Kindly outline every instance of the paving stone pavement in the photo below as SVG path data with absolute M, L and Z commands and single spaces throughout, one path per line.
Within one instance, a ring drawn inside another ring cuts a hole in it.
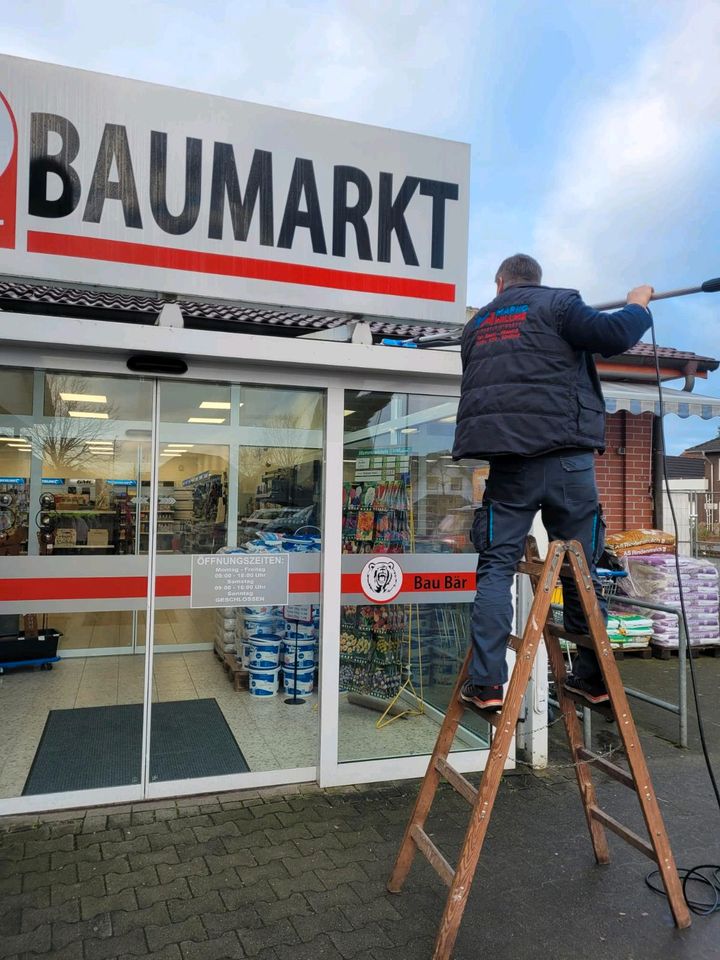
M 402 895 L 392 896 L 384 888 L 418 785 L 417 781 L 327 790 L 298 786 L 0 820 L 0 958 L 203 960 L 250 957 L 259 960 L 429 960 L 446 890 L 422 858 L 416 860 Z M 492 956 L 494 960 L 571 960 L 720 960 L 720 916 L 695 920 L 691 930 L 675 931 L 665 901 L 644 886 L 648 863 L 635 850 L 611 839 L 613 863 L 601 868 L 594 863 L 574 780 L 557 728 L 552 728 L 552 767 L 542 774 L 521 770 L 504 778 L 454 955 L 455 960 Z M 681 752 L 672 745 L 673 723 L 639 711 L 646 724 L 646 744 L 657 791 L 679 863 L 720 861 L 718 818 L 696 748 Z M 427 829 L 452 862 L 467 821 L 467 806 L 447 785 L 442 787 Z M 616 783 L 602 783 L 601 798 L 612 811 L 640 830 L 633 796 Z M 718 745 L 717 661 L 706 661 L 701 670 L 709 700 L 713 695 L 710 741 Z M 612 728 L 600 723 L 595 732 L 600 746 L 613 745 Z M 672 671 L 664 665 L 655 672 L 672 682 Z

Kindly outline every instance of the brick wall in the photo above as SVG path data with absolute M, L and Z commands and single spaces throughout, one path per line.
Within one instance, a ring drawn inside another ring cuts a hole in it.
M 652 465 L 652 432 L 653 414 L 633 415 L 624 410 L 606 417 L 606 451 L 604 455 L 596 457 L 596 472 L 600 500 L 604 508 L 609 532 L 653 526 Z M 624 453 L 617 452 L 624 447 Z

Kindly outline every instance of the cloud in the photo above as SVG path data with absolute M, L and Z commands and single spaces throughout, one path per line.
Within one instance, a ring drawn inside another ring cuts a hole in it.
M 588 300 L 624 294 L 628 287 L 644 280 L 669 287 L 688 284 L 671 282 L 686 270 L 692 244 L 701 245 L 708 224 L 701 222 L 707 209 L 703 193 L 715 176 L 720 100 L 720 58 L 716 55 L 720 38 L 720 6 L 713 0 L 678 5 L 671 31 L 639 52 L 637 70 L 615 82 L 601 100 L 583 104 L 563 159 L 556 166 L 555 183 L 538 211 L 534 240 L 534 251 L 547 266 L 548 282 L 581 288 Z M 612 53 L 608 55 L 608 69 L 612 69 Z
M 9 15 L 2 42 L 2 51 L 89 69 L 299 110 L 441 135 L 452 128 L 466 108 L 469 86 L 464 80 L 492 41 L 483 10 L 469 0 L 400 0 L 390 6 L 381 0 L 309 0 L 304 3 L 270 0 L 262 4 L 209 0 L 201 5 L 185 0 L 126 1 L 120 14 L 107 3 L 106 16 L 98 15 L 99 0 L 68 0 L 64 3 L 35 2 L 32 24 L 21 3 Z

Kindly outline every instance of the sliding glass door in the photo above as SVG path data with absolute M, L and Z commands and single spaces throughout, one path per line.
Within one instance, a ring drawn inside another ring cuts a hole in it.
M 138 491 L 150 480 L 153 386 L 149 380 L 5 367 L 0 375 L 0 811 L 14 798 L 16 810 L 141 796 L 145 659 L 138 645 L 139 614 L 148 602 L 148 542 L 142 542 L 136 521 Z
M 159 384 L 157 496 L 154 528 L 157 553 L 152 633 L 153 688 L 148 779 L 151 792 L 164 793 L 261 780 L 314 779 L 318 745 L 317 653 L 319 617 L 319 565 L 322 537 L 320 523 L 324 445 L 324 396 L 323 391 L 214 382 L 163 382 Z M 314 563 L 316 583 L 307 583 Z

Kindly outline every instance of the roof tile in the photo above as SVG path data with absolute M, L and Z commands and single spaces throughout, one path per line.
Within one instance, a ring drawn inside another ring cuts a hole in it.
M 0 283 L 0 309 L 12 310 L 14 305 L 32 306 L 37 313 L 44 304 L 56 314 L 63 308 L 85 315 L 95 311 L 100 315 L 106 314 L 108 319 L 132 319 L 136 322 L 152 324 L 168 298 L 146 294 L 74 288 L 8 281 Z M 310 330 L 317 331 L 344 325 L 347 316 L 334 314 L 313 314 L 218 302 L 211 303 L 179 298 L 178 303 L 188 325 L 198 324 L 229 323 L 244 327 L 283 328 L 290 337 Z M 373 335 L 378 338 L 385 336 L 399 338 L 421 336 L 442 333 L 457 334 L 461 328 L 375 320 L 369 322 Z M 720 361 L 670 347 L 658 347 L 659 357 L 667 361 L 696 361 L 701 370 L 713 370 L 720 366 Z M 624 355 L 644 360 L 653 356 L 651 343 L 638 343 Z

